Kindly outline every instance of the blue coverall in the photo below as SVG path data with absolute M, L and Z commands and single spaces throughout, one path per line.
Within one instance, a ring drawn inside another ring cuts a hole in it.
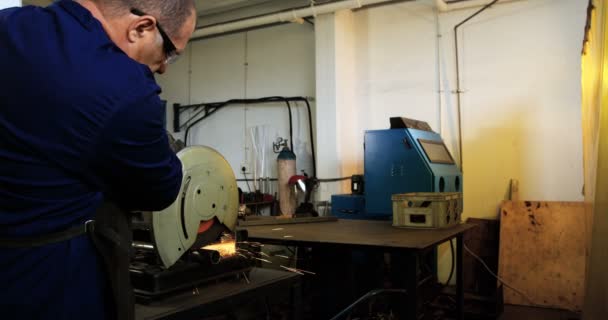
M 29 7 L 0 10 L 0 238 L 30 237 L 64 230 L 92 219 L 97 207 L 105 200 L 111 200 L 126 210 L 160 210 L 171 204 L 179 192 L 182 176 L 181 162 L 170 149 L 164 125 L 165 111 L 159 97 L 160 90 L 149 68 L 131 59 L 111 41 L 98 21 L 83 7 L 75 2 L 64 0 L 45 8 Z M 70 240 L 41 247 L 18 249 L 0 248 L 0 319 L 81 319 L 92 320 L 113 318 L 108 309 L 108 285 L 98 256 L 89 238 L 85 235 Z

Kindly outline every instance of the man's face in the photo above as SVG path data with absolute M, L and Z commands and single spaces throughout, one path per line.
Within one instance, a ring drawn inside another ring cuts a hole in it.
M 193 12 L 175 35 L 164 34 L 167 40 L 163 39 L 163 35 L 159 29 L 158 22 L 155 18 L 147 15 L 138 16 L 137 20 L 134 21 L 129 28 L 129 37 L 131 40 L 131 48 L 129 56 L 135 60 L 148 66 L 152 72 L 161 74 L 165 72 L 167 68 L 167 61 L 170 56 L 182 54 L 185 49 L 196 24 L 196 14 Z M 172 43 L 175 48 L 175 52 L 167 52 L 168 43 Z

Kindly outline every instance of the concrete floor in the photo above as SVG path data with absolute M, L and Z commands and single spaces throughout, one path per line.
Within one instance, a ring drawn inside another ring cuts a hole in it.
M 579 320 L 581 316 L 574 313 L 566 311 L 551 309 L 545 309 L 519 306 L 505 305 L 503 315 L 498 319 L 501 320 L 570 320 Z

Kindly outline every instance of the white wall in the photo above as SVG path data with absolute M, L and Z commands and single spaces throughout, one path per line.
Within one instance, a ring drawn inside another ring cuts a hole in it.
M 473 19 L 460 29 L 463 142 L 464 184 L 464 217 L 497 218 L 499 203 L 507 198 L 511 179 L 519 179 L 520 198 L 534 200 L 578 201 L 583 199 L 582 140 L 580 97 L 580 56 L 586 12 L 587 1 L 557 0 L 530 0 L 497 5 Z M 327 150 L 318 159 L 332 160 L 332 155 L 338 156 L 338 164 L 320 162 L 321 170 L 328 168 L 340 171 L 342 176 L 361 172 L 363 135 L 364 130 L 389 128 L 389 117 L 402 116 L 427 121 L 434 130 L 441 133 L 454 156 L 458 158 L 458 125 L 457 118 L 453 27 L 480 8 L 438 14 L 432 5 L 434 1 L 418 1 L 395 4 L 354 12 L 353 41 L 335 41 L 333 49 L 317 48 L 317 56 L 339 52 L 349 61 L 349 51 L 355 55 L 352 68 L 340 68 L 336 62 L 334 79 L 353 74 L 352 90 L 338 86 L 335 92 L 344 100 L 348 92 L 354 92 L 350 112 L 341 112 L 335 121 L 338 127 L 347 125 L 349 130 L 337 130 L 335 151 Z M 336 107 L 320 103 L 328 101 L 321 90 L 330 83 L 323 77 L 317 77 L 319 103 L 317 117 L 330 117 L 343 106 L 337 98 Z M 449 270 L 449 250 L 440 249 L 440 278 L 445 279 Z M 326 32 L 319 26 L 329 26 L 327 33 L 335 32 L 332 28 L 345 24 L 343 14 L 335 14 L 334 22 L 317 26 L 317 34 Z
M 1 4 L 0 2 L 0 9 L 8 8 L 13 7 L 19 7 L 22 5 L 21 0 L 3 0 Z
M 316 37 L 316 69 L 317 105 L 322 106 L 316 110 L 316 140 L 319 141 L 317 151 L 318 175 L 323 178 L 348 176 L 354 171 L 362 172 L 361 159 L 358 155 L 360 144 L 358 140 L 349 138 L 356 135 L 356 112 L 352 112 L 354 105 L 354 58 L 353 15 L 351 11 L 343 11 L 338 13 L 321 15 L 315 19 Z M 322 183 L 316 198 L 322 200 L 330 199 L 331 195 L 342 193 L 346 186 L 346 182 L 341 183 Z
M 456 116 L 453 26 L 479 8 L 437 14 L 431 0 L 394 4 L 355 12 L 317 17 L 316 40 L 311 26 L 292 24 L 195 42 L 190 46 L 191 53 L 158 80 L 165 89 L 163 96 L 171 102 L 191 103 L 216 101 L 239 97 L 253 98 L 268 95 L 314 95 L 317 86 L 319 105 L 316 116 L 319 154 L 319 177 L 345 176 L 362 172 L 362 142 L 364 130 L 387 128 L 390 116 L 405 116 L 426 121 L 443 136 L 454 155 L 458 159 L 458 128 Z M 529 0 L 496 5 L 467 23 L 460 30 L 463 137 L 465 212 L 468 216 L 496 218 L 498 204 L 507 196 L 510 179 L 519 179 L 520 198 L 535 200 L 582 200 L 582 160 L 580 102 L 580 52 L 587 1 L 557 0 Z M 286 111 L 280 106 L 258 108 L 231 107 L 221 111 L 193 131 L 194 142 L 212 145 L 224 153 L 235 168 L 251 160 L 246 129 L 257 124 L 271 124 L 282 136 L 286 136 Z M 301 120 L 297 127 L 296 151 L 306 160 L 309 148 L 305 123 Z M 340 189 L 326 188 L 322 200 Z M 298 161 L 304 168 L 311 165 Z M 302 112 L 297 118 L 305 121 Z M 315 53 L 317 58 L 315 83 Z
M 535 0 L 500 5 L 463 27 L 462 73 L 463 87 L 463 116 L 465 209 L 468 215 L 480 217 L 495 217 L 496 200 L 503 199 L 508 190 L 509 179 L 519 179 L 520 198 L 534 200 L 583 201 L 581 94 L 581 53 L 587 1 L 555 0 Z M 459 13 L 441 17 L 444 44 L 454 39 L 445 33 L 466 14 Z M 449 51 L 442 58 L 452 57 Z
M 463 140 L 465 210 L 466 216 L 496 218 L 499 203 L 508 195 L 510 178 L 520 180 L 520 198 L 534 200 L 582 200 L 582 159 L 580 101 L 580 56 L 587 1 L 555 0 L 533 0 L 497 5 L 472 20 L 461 28 L 461 68 L 463 123 Z M 435 131 L 441 132 L 453 154 L 458 158 L 458 132 L 455 97 L 452 92 L 456 89 L 453 47 L 453 26 L 478 9 L 461 10 L 437 15 L 430 0 L 397 4 L 359 11 L 354 14 L 354 82 L 355 102 L 350 113 L 341 115 L 341 121 L 347 121 L 354 116 L 367 121 L 353 121 L 358 127 L 338 132 L 339 148 L 362 148 L 363 130 L 388 128 L 390 116 L 405 116 L 429 122 Z M 342 163 L 362 160 L 360 152 L 357 159 L 341 158 Z M 326 106 L 319 104 L 319 117 Z M 353 166 L 353 174 L 361 166 Z M 352 131 L 359 135 L 353 140 Z
M 257 97 L 268 94 L 313 95 L 317 87 L 316 135 L 319 142 L 318 167 L 320 177 L 345 176 L 363 171 L 363 131 L 390 127 L 388 119 L 393 116 L 404 116 L 426 121 L 443 136 L 454 156 L 458 159 L 458 127 L 456 117 L 453 26 L 480 8 L 437 14 L 431 0 L 393 4 L 359 11 L 317 16 L 315 29 L 316 37 L 308 26 L 288 25 L 197 42 L 192 45 L 191 82 L 188 86 L 188 62 L 176 66 L 176 73 L 160 79 L 165 86 L 167 99 L 184 103 L 221 100 L 237 96 Z M 580 57 L 587 3 L 583 0 L 525 0 L 497 5 L 473 19 L 460 29 L 462 98 L 465 217 L 496 218 L 498 206 L 508 195 L 510 179 L 518 179 L 521 199 L 572 201 L 583 200 L 581 193 L 583 185 L 580 95 Z M 244 130 L 254 124 L 269 123 L 285 133 L 285 115 L 278 115 L 272 106 L 265 112 L 234 108 L 223 111 L 196 131 L 196 141 L 214 146 L 227 156 L 232 164 L 238 166 L 245 156 Z M 322 187 L 321 200 L 328 199 L 332 193 L 348 191 L 346 184 L 335 184 Z M 450 257 L 442 250 L 443 262 Z M 244 60 L 250 62 L 248 69 L 243 66 Z
M 314 31 L 311 25 L 288 24 L 281 26 L 191 42 L 187 53 L 164 75 L 156 77 L 163 90 L 162 98 L 168 101 L 168 129 L 172 131 L 172 103 L 189 104 L 224 101 L 230 99 L 257 98 L 269 96 L 296 96 L 315 97 L 314 80 Z M 243 164 L 250 168 L 248 178 L 252 177 L 253 156 L 249 128 L 256 126 L 268 125 L 270 135 L 268 145 L 277 136 L 289 138 L 288 112 L 284 103 L 274 103 L 269 105 L 231 106 L 225 107 L 195 127 L 190 133 L 189 144 L 200 144 L 213 147 L 226 157 L 239 179 L 244 178 L 240 170 Z M 298 169 L 312 174 L 311 149 L 308 126 L 308 117 L 304 103 L 291 103 L 294 121 L 294 147 L 298 160 Z M 269 151 L 267 157 L 271 166 L 269 177 L 276 178 L 276 155 Z M 246 184 L 241 183 L 242 190 L 247 190 Z M 183 115 L 182 121 L 186 121 L 187 115 Z M 177 137 L 183 137 L 183 132 Z

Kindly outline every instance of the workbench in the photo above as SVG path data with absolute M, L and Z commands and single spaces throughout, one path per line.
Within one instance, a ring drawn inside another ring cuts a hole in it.
M 251 311 L 244 317 L 238 317 L 240 310 L 252 304 L 258 304 L 258 309 L 262 309 L 265 317 L 270 317 L 266 312 L 270 312 L 268 303 L 274 298 L 287 298 L 289 306 L 289 319 L 298 319 L 300 312 L 298 308 L 300 299 L 300 275 L 294 273 L 268 269 L 253 268 L 246 277 L 202 285 L 191 290 L 172 295 L 166 298 L 147 304 L 135 304 L 136 320 L 168 320 L 205 319 L 209 317 L 228 316 L 232 319 L 252 319 Z
M 404 303 L 407 314 L 406 319 L 419 319 L 418 302 L 417 298 L 419 279 L 417 273 L 420 255 L 433 249 L 444 242 L 456 239 L 455 263 L 456 283 L 456 314 L 458 320 L 463 320 L 463 312 L 464 297 L 463 286 L 463 234 L 475 225 L 461 224 L 450 228 L 433 230 L 427 229 L 406 229 L 393 227 L 390 221 L 348 220 L 339 220 L 334 222 L 277 225 L 271 226 L 253 226 L 247 227 L 249 240 L 267 244 L 276 244 L 289 246 L 319 248 L 327 247 L 332 248 L 348 248 L 358 250 L 370 250 L 396 254 L 401 257 L 407 257 L 407 267 L 401 272 L 405 278 L 407 297 Z

